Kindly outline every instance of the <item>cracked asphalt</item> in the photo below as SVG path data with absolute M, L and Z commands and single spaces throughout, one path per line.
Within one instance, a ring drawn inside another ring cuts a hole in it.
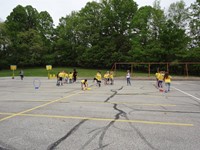
M 49 80 L 45 78 L 26 78 L 22 81 L 17 77 L 13 80 L 7 77 L 0 79 L 0 150 L 197 150 L 200 146 L 200 81 L 172 81 L 171 91 L 167 93 L 160 92 L 155 85 L 155 81 L 141 80 L 132 80 L 132 86 L 126 86 L 126 80 L 121 79 L 115 80 L 114 85 L 103 85 L 99 87 L 89 79 L 88 83 L 92 90 L 84 91 L 81 90 L 80 80 L 73 84 L 66 84 L 58 87 L 55 80 Z M 41 85 L 39 89 L 34 88 L 34 81 L 40 81 Z

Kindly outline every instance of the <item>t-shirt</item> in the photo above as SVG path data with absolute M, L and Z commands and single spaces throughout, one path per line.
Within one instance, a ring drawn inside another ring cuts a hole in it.
M 73 78 L 73 74 L 71 74 L 73 73 L 69 74 L 69 79 L 72 79 Z
M 164 75 L 159 73 L 158 78 L 159 81 L 163 81 Z
M 100 81 L 101 79 L 101 74 L 99 73 L 96 74 L 96 79 Z
M 130 73 L 127 73 L 126 78 L 130 78 Z
M 169 76 L 167 77 L 169 78 L 165 78 L 165 83 L 170 83 L 171 82 L 171 78 L 173 77 Z
M 105 75 L 104 73 L 104 78 L 107 78 L 105 79 L 109 78 L 109 74 L 107 72 Z

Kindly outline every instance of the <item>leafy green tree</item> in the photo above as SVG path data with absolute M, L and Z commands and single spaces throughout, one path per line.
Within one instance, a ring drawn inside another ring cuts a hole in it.
M 160 35 L 161 47 L 165 50 L 163 54 L 165 55 L 165 58 L 163 58 L 163 61 L 171 62 L 174 61 L 180 61 L 182 57 L 182 56 L 187 50 L 187 46 L 189 41 L 189 37 L 185 34 L 185 30 L 181 29 L 175 24 L 170 20 L 169 19 L 166 23 L 166 25 L 164 26 Z
M 18 46 L 18 50 L 17 54 L 18 58 L 18 64 L 21 66 L 37 66 L 44 63 L 42 62 L 45 61 L 41 58 L 43 58 L 42 56 L 46 53 L 42 52 L 44 51 L 43 43 L 42 39 L 40 35 L 36 30 L 32 29 L 29 30 L 25 32 L 22 32 L 18 33 L 18 42 L 19 40 Z
M 164 12 L 158 7 L 152 8 L 154 7 L 149 6 L 145 6 L 140 8 L 135 16 L 132 21 L 133 34 L 132 41 L 132 47 L 128 54 L 130 54 L 133 61 L 162 61 L 163 57 L 163 50 L 161 46 L 160 39 L 160 33 L 165 22 Z
M 43 11 L 39 13 L 37 19 L 37 31 L 39 32 L 43 42 L 43 50 L 42 50 L 44 54 L 42 57 L 44 61 L 43 63 L 46 64 L 54 64 L 55 62 L 54 56 L 53 45 L 55 38 L 55 31 L 52 17 L 50 15 L 47 11 Z
M 189 13 L 185 3 L 183 0 L 179 0 L 181 1 L 177 1 L 176 3 L 172 3 L 169 8 L 168 11 L 167 17 L 175 24 L 182 29 L 185 29 L 187 26 L 187 22 L 189 21 L 187 21 L 189 17 Z
M 53 44 L 52 37 L 54 36 L 53 21 L 50 15 L 46 12 L 42 12 L 38 13 L 38 11 L 34 8 L 32 6 L 28 6 L 24 7 L 20 5 L 16 6 L 18 7 L 15 7 L 8 17 L 5 23 L 6 24 L 7 32 L 11 40 L 11 42 L 9 50 L 10 55 L 9 56 L 9 61 L 16 64 L 23 65 L 41 65 L 46 63 L 45 58 L 49 58 L 49 53 L 51 53 L 52 49 L 52 42 Z
M 3 68 L 4 68 L 4 66 L 8 65 L 8 60 L 7 58 L 9 54 L 8 52 L 8 48 L 10 44 L 10 40 L 7 34 L 5 24 L 6 23 L 0 22 L 0 69 Z
M 78 42 L 79 40 L 77 28 L 79 18 L 78 13 L 74 12 L 72 12 L 71 15 L 69 15 L 60 19 L 60 21 L 59 25 L 56 30 L 56 39 L 54 43 L 54 47 L 55 53 L 54 53 L 57 65 L 63 65 L 74 66 L 77 64 L 78 50 L 79 44 Z
M 106 0 L 102 2 L 103 7 L 102 14 L 103 12 L 102 29 L 102 33 L 103 38 L 101 44 L 102 42 L 102 48 L 105 52 L 104 56 L 107 56 L 104 60 L 108 66 L 111 66 L 114 62 L 121 61 L 125 61 L 129 58 L 128 53 L 131 48 L 131 40 L 132 34 L 131 36 L 132 31 L 131 22 L 137 11 L 137 5 L 134 1 L 130 0 L 112 0 L 106 1 Z
M 102 53 L 103 49 L 102 49 L 100 44 L 102 37 L 101 33 L 102 13 L 102 6 L 98 3 L 94 2 L 90 2 L 80 11 L 79 16 L 79 23 L 76 29 L 78 40 L 79 45 L 78 50 L 78 65 L 79 63 L 82 67 L 84 65 L 92 67 L 97 66 L 100 64 L 98 59 L 102 59 L 103 62 L 103 57 Z
M 192 40 L 190 45 L 191 45 L 192 48 L 199 48 L 200 46 L 200 0 L 197 0 L 193 5 L 192 3 L 189 9 L 190 15 L 190 20 L 189 24 L 190 28 L 190 36 Z

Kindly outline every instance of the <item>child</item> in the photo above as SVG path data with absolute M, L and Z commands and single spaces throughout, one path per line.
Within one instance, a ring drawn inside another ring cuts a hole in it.
M 93 81 L 96 81 L 98 86 L 100 87 L 101 85 L 101 79 L 102 77 L 100 71 L 98 71 Z
M 60 85 L 63 85 L 63 81 L 65 74 L 65 72 L 63 71 L 58 74 Z
M 83 90 L 87 90 L 88 86 L 87 79 L 83 80 L 81 80 L 81 89 Z
M 59 76 L 60 72 L 58 72 L 56 76 L 57 77 L 57 81 L 56 85 L 59 86 L 61 85 L 60 77 Z
M 168 74 L 170 73 L 166 72 L 163 79 L 165 83 L 166 89 L 165 91 L 166 93 L 170 91 L 171 78 L 173 78 Z
M 109 75 L 109 78 L 112 86 L 114 83 L 114 79 L 112 70 Z
M 65 83 L 68 84 L 68 80 L 69 76 L 68 72 L 65 72 Z
M 158 81 L 159 73 L 160 75 L 158 68 L 157 71 L 155 74 L 156 80 L 156 85 L 158 89 L 159 86 Z
M 131 87 L 130 76 L 131 78 L 130 72 L 128 69 L 127 71 L 126 77 L 127 81 L 127 86 L 130 85 Z
M 104 83 L 106 86 L 109 82 L 109 71 L 107 71 L 104 75 Z
M 69 74 L 69 83 L 72 83 L 73 77 L 73 73 L 71 71 Z
M 164 72 L 162 71 L 160 71 L 158 75 L 158 88 L 163 88 L 163 82 Z

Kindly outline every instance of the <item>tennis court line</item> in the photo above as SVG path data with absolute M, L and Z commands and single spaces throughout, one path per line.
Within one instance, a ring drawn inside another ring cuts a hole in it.
M 171 87 L 182 93 L 195 99 L 199 101 L 200 101 L 200 98 L 197 97 L 190 94 L 179 89 L 175 87 Z
M 128 120 L 120 119 L 116 120 L 111 118 L 95 118 L 89 117 L 73 116 L 68 116 L 52 115 L 36 114 L 21 114 L 17 113 L 17 116 L 22 116 L 35 117 L 50 118 L 67 119 L 72 119 L 83 120 L 100 121 L 112 122 L 111 121 L 126 123 L 133 123 L 146 124 L 157 125 L 161 125 L 178 126 L 182 126 L 191 127 L 195 125 L 191 124 L 184 123 L 168 122 L 153 121 L 137 120 Z M 13 113 L 0 113 L 0 114 L 4 114 L 4 115 L 8 114 L 10 115 Z M 14 113 L 13 115 L 15 115 Z
M 41 108 L 53 103 L 57 102 L 70 97 L 78 94 L 82 92 L 83 91 L 80 92 L 79 90 L 79 92 L 72 94 L 69 95 L 62 98 L 61 98 L 54 100 L 51 101 L 38 106 L 34 107 L 30 109 L 28 109 L 24 111 L 17 113 L 11 115 L 3 118 L 1 120 L 0 118 L 0 122 L 14 117 L 17 116 L 21 115 L 28 112 L 35 110 L 39 108 Z

